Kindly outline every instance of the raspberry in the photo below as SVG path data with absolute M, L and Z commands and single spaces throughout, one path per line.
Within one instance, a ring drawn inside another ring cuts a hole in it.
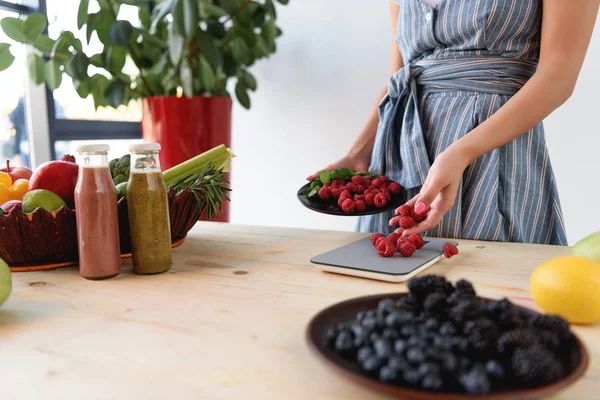
M 355 206 L 354 208 L 356 212 L 361 212 L 365 211 L 367 207 L 365 203 L 362 199 L 358 199 L 360 200 L 355 200 Z
M 386 236 L 382 233 L 375 233 L 370 236 L 370 241 L 374 246 L 378 238 L 384 237 Z
M 363 194 L 365 191 L 365 186 L 361 185 L 356 185 L 356 191 L 354 191 L 358 194 Z
M 447 242 L 442 247 L 443 253 L 446 258 L 450 258 L 458 254 L 459 252 L 457 247 L 451 243 Z
M 323 183 L 323 187 L 327 188 L 331 188 L 331 184 L 329 183 L 325 183 L 324 185 Z
M 380 190 L 376 188 L 372 187 L 371 187 L 369 191 L 373 194 L 376 195 L 380 193 Z
M 325 187 L 324 187 L 319 190 L 318 195 L 321 200 L 327 200 L 331 197 L 331 193 L 329 188 Z
M 414 244 L 417 249 L 418 249 L 422 248 L 425 244 L 424 240 L 423 239 L 420 235 L 412 233 L 408 238 L 408 242 L 409 241 Z
M 340 187 L 344 185 L 344 180 L 338 179 L 331 181 L 331 186 L 334 187 Z
M 416 223 L 419 223 L 424 221 L 427 217 L 427 213 L 423 213 L 419 214 L 415 213 L 414 210 L 411 210 L 410 216 L 413 218 Z
M 396 244 L 398 248 L 402 243 L 404 243 L 408 241 L 407 237 L 401 236 L 397 239 Z
M 359 200 L 363 200 L 364 202 L 364 196 L 359 194 L 354 194 L 354 196 L 352 197 L 355 202 Z
M 392 233 L 391 233 L 387 236 L 388 240 L 389 240 L 393 243 L 397 243 L 397 242 L 400 237 L 400 235 L 394 232 Z
M 339 196 L 337 203 L 340 208 L 341 208 L 344 201 L 348 199 L 344 197 Z
M 377 178 L 372 181 L 372 186 L 379 187 L 383 182 L 382 178 Z
M 401 192 L 401 185 L 396 182 L 393 182 L 389 184 L 388 188 L 390 192 L 396 194 Z
M 388 203 L 390 200 L 391 202 L 392 197 L 389 191 L 383 191 L 382 193 L 386 199 Z
M 375 194 L 371 193 L 369 193 L 364 196 L 364 198 L 365 204 L 368 206 L 374 206 L 374 202 Z
M 391 241 L 382 238 L 378 240 L 378 244 L 377 249 L 379 255 L 383 257 L 390 257 L 394 255 L 396 251 L 395 247 Z
M 375 196 L 374 201 L 374 203 L 377 208 L 382 208 L 386 206 L 388 201 L 384 194 L 380 193 L 379 193 Z
M 355 210 L 354 209 L 355 205 L 353 200 L 349 198 L 348 197 L 342 204 L 342 210 L 347 213 L 350 213 Z
M 363 177 L 359 175 L 356 175 L 351 178 L 351 182 L 355 184 L 355 185 L 359 185 L 363 184 L 364 180 L 364 178 Z
M 348 199 L 353 198 L 348 190 L 344 190 L 340 192 L 339 198 L 342 199 L 340 198 Z
M 357 185 L 352 182 L 349 182 L 345 185 L 347 189 L 350 193 L 355 193 L 357 188 Z
M 370 187 L 372 183 L 372 179 L 369 177 L 365 177 L 364 176 L 362 185 L 366 187 Z
M 378 238 L 375 243 L 375 247 L 378 247 L 383 240 L 387 240 L 387 239 L 384 234 L 384 236 Z
M 332 186 L 330 190 L 331 197 L 335 199 L 338 199 L 340 195 L 341 192 L 338 187 Z
M 409 205 L 403 204 L 405 205 L 400 206 L 398 210 L 398 215 L 402 217 L 409 216 L 411 216 L 411 208 Z
M 387 183 L 382 183 L 379 185 L 379 189 L 383 191 L 389 192 L 388 186 L 390 185 Z
M 344 185 L 343 185 L 339 187 L 341 193 L 342 192 L 348 190 L 346 186 Z
M 415 253 L 416 249 L 415 245 L 408 241 L 405 241 L 405 242 L 398 244 L 397 249 L 398 253 L 399 253 L 404 257 L 410 257 Z
M 399 225 L 404 229 L 408 229 L 414 226 L 415 226 L 415 221 L 410 217 L 401 217 L 399 221 Z

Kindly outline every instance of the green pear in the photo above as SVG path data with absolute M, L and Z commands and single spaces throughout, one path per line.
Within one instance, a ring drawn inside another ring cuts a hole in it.
M 585 237 L 579 241 L 573 246 L 571 250 L 572 254 L 589 258 L 598 262 L 600 262 L 600 231 L 599 231 Z
M 12 276 L 11 271 L 8 265 L 0 258 L 0 306 L 7 300 L 10 295 L 12 291 Z

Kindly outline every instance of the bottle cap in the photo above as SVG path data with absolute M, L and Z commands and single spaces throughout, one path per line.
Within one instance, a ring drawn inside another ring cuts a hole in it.
M 133 144 L 129 146 L 129 151 L 134 153 L 139 152 L 156 152 L 161 150 L 161 145 L 158 143 L 151 142 L 153 143 L 139 143 Z
M 86 144 L 84 145 L 80 145 L 76 148 L 76 152 L 79 153 L 107 153 L 110 149 L 109 145 L 103 144 Z

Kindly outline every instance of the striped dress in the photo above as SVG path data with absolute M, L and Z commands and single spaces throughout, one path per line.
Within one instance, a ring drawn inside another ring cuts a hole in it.
M 441 0 L 431 8 L 419 0 L 393 0 L 400 5 L 397 41 L 405 65 L 390 79 L 388 93 L 379 106 L 379 125 L 370 167 L 371 171 L 389 176 L 407 189 L 409 199 L 418 193 L 436 156 L 450 145 L 487 119 L 508 101 L 535 72 L 539 56 L 542 7 L 542 0 Z M 424 235 L 435 237 L 568 245 L 554 176 L 545 141 L 543 127 L 541 123 L 513 141 L 480 157 L 465 170 L 455 205 L 445 216 L 439 225 Z M 394 212 L 358 218 L 357 231 L 391 233 L 388 223 Z

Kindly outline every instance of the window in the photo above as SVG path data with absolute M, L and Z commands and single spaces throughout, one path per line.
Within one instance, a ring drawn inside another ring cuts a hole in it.
M 109 159 L 119 158 L 128 153 L 128 149 L 131 144 L 141 142 L 141 139 L 136 139 L 128 140 L 103 140 L 101 142 L 110 146 L 110 150 L 108 155 Z M 76 140 L 72 141 L 59 141 L 55 142 L 55 153 L 57 158 L 59 158 L 66 154 L 70 154 L 76 156 L 76 148 L 81 144 L 87 144 L 89 141 L 83 141 Z

